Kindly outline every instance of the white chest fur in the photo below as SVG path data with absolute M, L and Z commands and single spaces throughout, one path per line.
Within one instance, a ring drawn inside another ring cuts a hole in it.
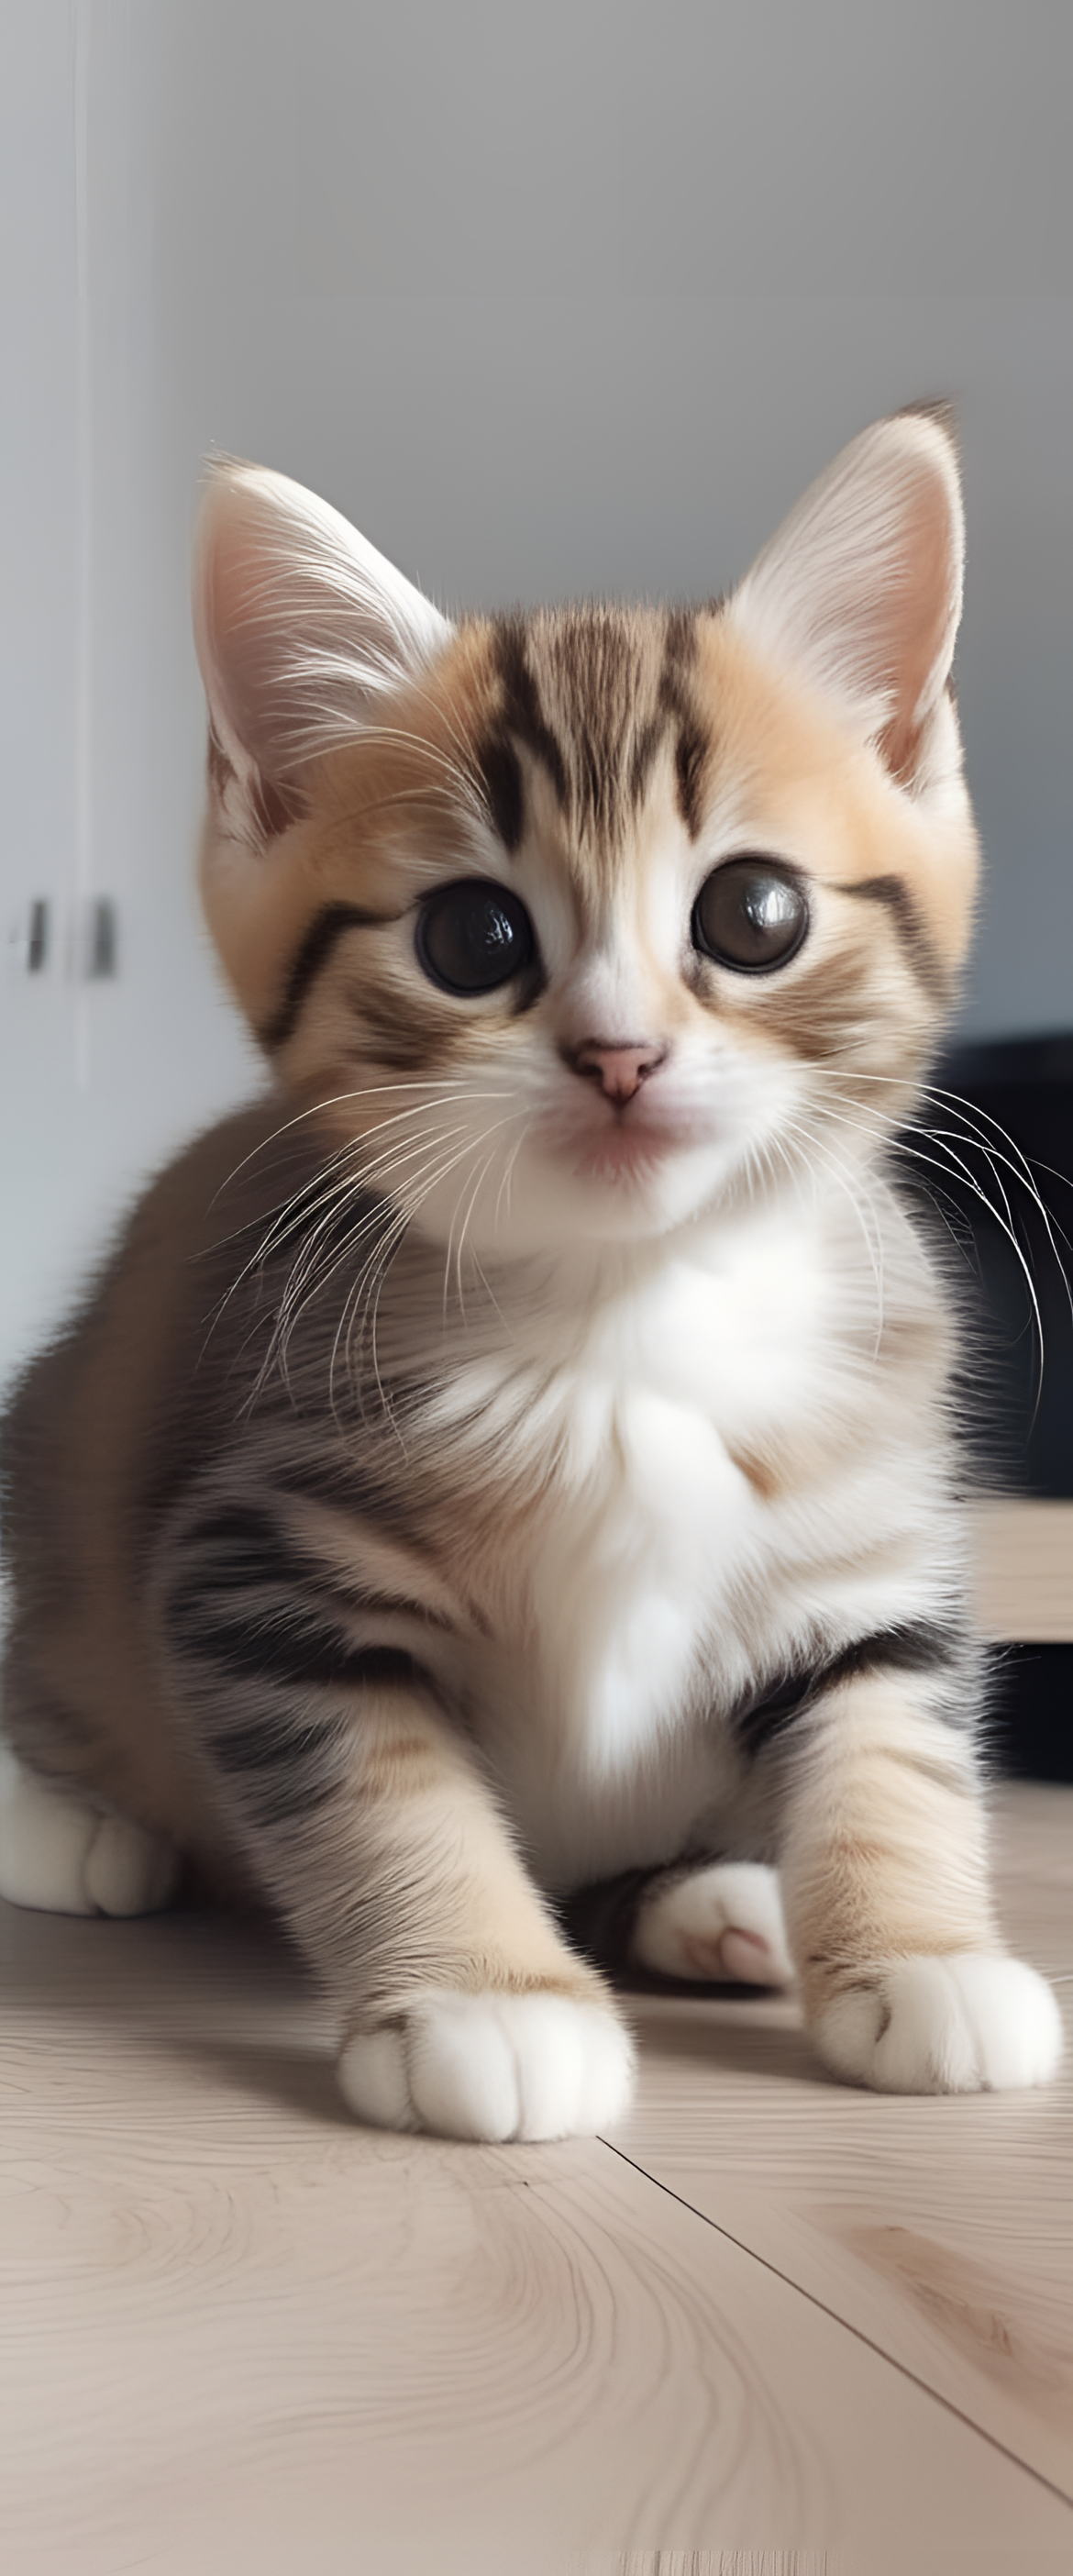
M 599 1303 L 565 1350 L 549 1394 L 543 1333 L 543 1391 L 531 1414 L 542 1457 L 557 1462 L 544 1482 L 533 1459 L 536 1499 L 495 1620 L 501 1645 L 489 1662 L 482 1731 L 514 1813 L 540 1865 L 552 1880 L 600 1872 L 677 1848 L 698 1812 L 717 1795 L 730 1758 L 703 1724 L 701 1685 L 705 1665 L 721 1664 L 729 1696 L 746 1680 L 752 1658 L 740 1626 L 742 1604 L 769 1576 L 778 1555 L 777 1516 L 737 1461 L 739 1452 L 832 1395 L 837 1376 L 836 1290 L 815 1229 L 773 1220 L 707 1239 L 698 1228 L 675 1257 L 631 1294 Z

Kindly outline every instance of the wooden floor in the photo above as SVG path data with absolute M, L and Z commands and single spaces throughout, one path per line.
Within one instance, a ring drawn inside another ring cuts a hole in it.
M 1073 2074 L 1050 2094 L 943 2102 L 888 2100 L 842 2090 L 819 2076 L 786 2000 L 635 1998 L 644 2067 L 638 2111 L 613 2139 L 564 2147 L 488 2150 L 371 2135 L 350 2124 L 335 2098 L 323 2014 L 287 1953 L 268 1936 L 189 1915 L 116 1926 L 0 1911 L 4 1969 L 0 2543 L 3 2576 L 306 2576 L 502 2570 L 532 2576 L 916 2576 L 954 2569 L 1000 2576 L 1073 2568 Z M 996 1831 L 1005 1922 L 1017 1945 L 1073 1995 L 1073 1791 L 1025 1787 L 1003 1793 Z

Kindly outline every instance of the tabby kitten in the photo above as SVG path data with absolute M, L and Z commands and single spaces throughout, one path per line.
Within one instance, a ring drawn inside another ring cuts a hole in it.
M 274 1069 L 270 1097 L 200 1141 L 150 1189 L 80 1317 L 24 1379 L 7 1422 L 7 1526 L 14 1601 L 4 1677 L 8 1756 L 0 1885 L 18 1903 L 123 1915 L 164 1903 L 180 1867 L 278 1908 L 339 2005 L 341 2091 L 362 2120 L 488 2140 L 591 2133 L 627 2107 L 632 2045 L 608 1986 L 562 1929 L 569 1892 L 610 1879 L 632 1959 L 679 1977 L 798 1981 L 818 2052 L 845 2079 L 923 2093 L 1041 2083 L 1057 2065 L 1060 2024 L 1049 1988 L 1003 1952 L 990 1901 L 975 1736 L 982 1695 L 947 1393 L 953 1331 L 936 1259 L 890 1180 L 891 1153 L 950 1005 L 968 931 L 978 857 L 949 682 L 961 587 L 962 525 L 955 457 L 944 419 L 916 411 L 870 427 L 814 486 L 727 603 L 669 611 L 590 606 L 449 623 L 336 514 L 284 478 L 234 462 L 212 469 L 200 526 L 195 617 L 211 720 L 204 900 L 223 964 Z

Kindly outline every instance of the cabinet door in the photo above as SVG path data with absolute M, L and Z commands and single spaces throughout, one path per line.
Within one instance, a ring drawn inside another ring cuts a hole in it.
M 161 451 L 152 275 L 152 197 L 131 13 L 61 0 L 9 0 L 0 34 L 0 297 L 8 394 L 0 414 L 0 758 L 5 807 L 0 852 L 0 1377 L 56 1325 L 141 1178 L 191 1131 L 254 1086 L 258 1069 L 215 975 L 197 913 L 192 864 L 201 792 L 204 716 L 189 632 L 186 557 L 197 480 Z M 111 961 L 92 937 L 93 909 L 106 901 L 115 935 Z

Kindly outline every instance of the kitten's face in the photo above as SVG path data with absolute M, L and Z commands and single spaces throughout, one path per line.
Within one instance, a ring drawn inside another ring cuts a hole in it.
M 209 909 L 243 1001 L 295 1093 L 319 1104 L 334 1145 L 362 1139 L 359 1165 L 440 1241 L 481 1254 L 658 1236 L 706 1209 L 817 1169 L 847 1179 L 906 1108 L 963 948 L 976 859 L 951 710 L 941 692 L 893 776 L 889 701 L 882 749 L 808 671 L 770 650 L 732 607 L 685 614 L 590 608 L 444 628 L 418 674 L 402 673 L 355 725 L 262 798 L 261 850 L 251 868 L 209 881 Z M 220 805 L 236 791 L 225 759 Z

